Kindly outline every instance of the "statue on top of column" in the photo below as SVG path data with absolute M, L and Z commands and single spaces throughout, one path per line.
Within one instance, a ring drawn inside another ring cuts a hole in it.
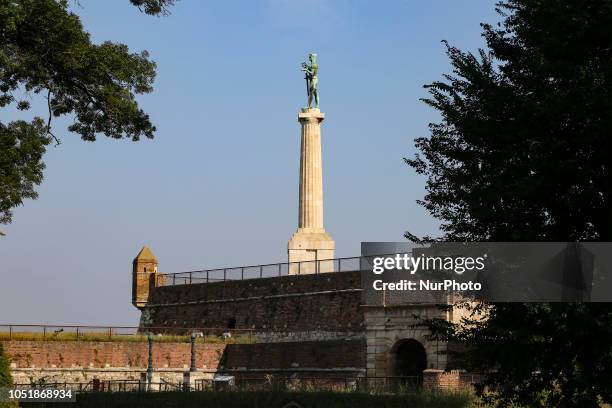
M 309 54 L 310 67 L 305 61 L 301 65 L 301 69 L 305 74 L 306 83 L 307 87 L 308 103 L 308 108 L 311 108 L 313 99 L 314 97 L 315 109 L 319 107 L 318 80 L 318 65 L 316 59 L 318 55 L 314 53 Z

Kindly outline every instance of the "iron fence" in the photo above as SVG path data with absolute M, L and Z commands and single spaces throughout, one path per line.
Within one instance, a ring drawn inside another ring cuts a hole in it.
M 94 380 L 87 382 L 57 382 L 35 383 L 18 383 L 13 386 L 16 389 L 24 390 L 35 389 L 60 389 L 83 393 L 88 392 L 141 392 L 150 391 L 154 392 L 175 391 L 180 391 L 185 389 L 183 385 L 163 381 L 157 382 L 148 382 L 144 380 Z
M 13 384 L 12 388 L 21 390 L 40 389 L 59 389 L 75 391 L 80 392 L 87 392 L 93 391 L 93 385 L 91 381 L 89 382 L 60 382 L 38 383 L 17 383 Z
M 155 286 L 168 286 L 225 281 L 275 277 L 291 275 L 318 274 L 336 272 L 346 272 L 359 271 L 361 268 L 361 257 L 348 257 L 331 259 L 256 265 L 191 271 L 165 274 L 161 273 L 155 275 Z
M 57 382 L 35 383 L 20 383 L 14 384 L 14 388 L 23 390 L 30 389 L 63 389 L 78 392 L 157 392 L 180 391 L 278 391 L 282 390 L 291 391 L 341 391 L 364 392 L 396 392 L 422 387 L 422 377 L 417 376 L 405 377 L 366 377 L 344 376 L 324 376 L 314 377 L 310 376 L 298 377 L 293 376 L 287 377 L 275 375 L 262 375 L 264 376 L 247 377 L 237 376 L 231 385 L 217 382 L 213 379 L 200 379 L 195 381 L 193 386 L 181 382 L 175 383 L 166 381 L 150 382 L 143 380 L 103 380 L 95 379 L 88 382 Z
M 469 388 L 473 386 L 482 382 L 483 380 L 483 375 L 481 374 L 467 373 L 461 373 L 459 379 L 459 383 L 460 387 L 465 388 Z
M 384 377 L 342 376 L 333 375 L 329 376 L 282 376 L 269 374 L 256 376 L 250 375 L 243 376 L 239 375 L 235 377 L 234 384 L 230 386 L 226 385 L 222 386 L 223 389 L 246 391 L 283 390 L 306 391 L 349 391 L 374 392 L 399 391 L 403 389 L 420 388 L 424 382 L 422 376 L 388 376 Z M 214 390 L 220 390 L 219 384 L 215 384 L 214 379 L 200 379 L 195 381 L 194 391 Z
M 252 329 L 232 329 L 216 327 L 164 327 L 150 326 L 146 327 L 128 326 L 101 326 L 79 325 L 32 325 L 24 324 L 0 323 L 0 340 L 33 340 L 58 341 L 63 340 L 86 341 L 146 341 L 148 333 L 152 333 L 153 342 L 190 342 L 192 335 L 196 338 L 196 342 L 217 342 L 221 341 L 235 343 L 249 343 L 258 341 Z

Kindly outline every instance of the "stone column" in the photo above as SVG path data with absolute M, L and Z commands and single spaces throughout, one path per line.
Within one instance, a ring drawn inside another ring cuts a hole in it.
M 335 243 L 324 229 L 323 214 L 323 191 L 321 145 L 321 123 L 324 119 L 324 114 L 317 108 L 305 108 L 298 115 L 298 120 L 301 125 L 301 146 L 300 167 L 298 228 L 289 241 L 288 246 L 288 258 L 290 263 L 299 262 L 299 264 L 291 264 L 289 268 L 289 274 L 300 274 L 333 272 L 333 262 L 320 262 L 323 260 L 334 259 Z

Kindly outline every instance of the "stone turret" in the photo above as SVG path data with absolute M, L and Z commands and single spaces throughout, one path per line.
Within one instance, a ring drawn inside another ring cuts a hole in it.
M 158 261 L 153 253 L 148 246 L 145 245 L 140 251 L 133 261 L 133 268 L 132 275 L 133 279 L 132 296 L 132 302 L 135 307 L 142 309 L 146 304 L 148 300 L 151 276 L 157 274 Z

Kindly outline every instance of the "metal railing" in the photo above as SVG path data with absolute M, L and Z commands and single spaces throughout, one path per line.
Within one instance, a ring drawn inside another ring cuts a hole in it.
M 254 265 L 236 267 L 212 269 L 173 273 L 160 273 L 155 275 L 155 286 L 169 286 L 216 282 L 234 280 L 239 280 L 274 277 L 293 275 L 318 274 L 336 272 L 346 272 L 359 271 L 361 268 L 361 257 L 349 257 L 320 260 Z
M 4 323 L 0 323 L 0 340 L 34 340 L 57 341 L 69 340 L 80 341 L 147 341 L 148 332 L 154 334 L 153 341 L 164 342 L 189 342 L 192 334 L 196 335 L 197 342 L 207 342 L 249 343 L 257 341 L 253 329 L 232 329 L 216 327 L 164 327 L 150 326 L 146 327 L 128 326 L 101 326 L 79 325 L 54 325 L 42 324 L 36 325 Z
M 164 381 L 150 383 L 145 380 L 94 380 L 87 382 L 52 382 L 30 383 L 18 383 L 13 386 L 16 389 L 24 390 L 33 389 L 60 389 L 83 393 L 90 392 L 132 392 L 139 391 L 143 392 L 148 391 L 156 392 L 175 391 L 185 390 L 182 384 L 176 384 Z
M 418 376 L 402 377 L 363 377 L 330 375 L 332 376 L 295 376 L 263 375 L 265 376 L 248 377 L 236 376 L 234 384 L 215 383 L 214 379 L 197 379 L 192 386 L 184 383 L 174 383 L 166 381 L 150 382 L 143 380 L 103 380 L 95 379 L 88 382 L 52 382 L 30 383 L 18 383 L 13 386 L 17 389 L 62 389 L 80 392 L 138 392 L 197 391 L 222 390 L 233 391 L 275 391 L 279 390 L 298 391 L 343 391 L 376 392 L 400 391 L 404 389 L 418 388 L 422 386 L 422 377 Z
M 389 376 L 369 377 L 349 375 L 300 376 L 296 375 L 289 376 L 283 375 L 261 375 L 255 376 L 247 374 L 247 376 L 236 376 L 233 385 L 229 386 L 225 385 L 222 389 L 229 389 L 245 391 L 284 390 L 306 391 L 310 390 L 323 391 L 361 391 L 365 392 L 386 391 L 396 391 L 406 388 L 417 388 L 423 385 L 423 376 Z M 213 379 L 200 379 L 195 381 L 195 391 L 216 390 L 218 386 Z
M 38 389 L 58 389 L 75 391 L 82 392 L 89 392 L 93 391 L 93 384 L 90 380 L 90 382 L 49 382 L 27 383 L 17 383 L 13 384 L 13 388 L 21 390 Z

